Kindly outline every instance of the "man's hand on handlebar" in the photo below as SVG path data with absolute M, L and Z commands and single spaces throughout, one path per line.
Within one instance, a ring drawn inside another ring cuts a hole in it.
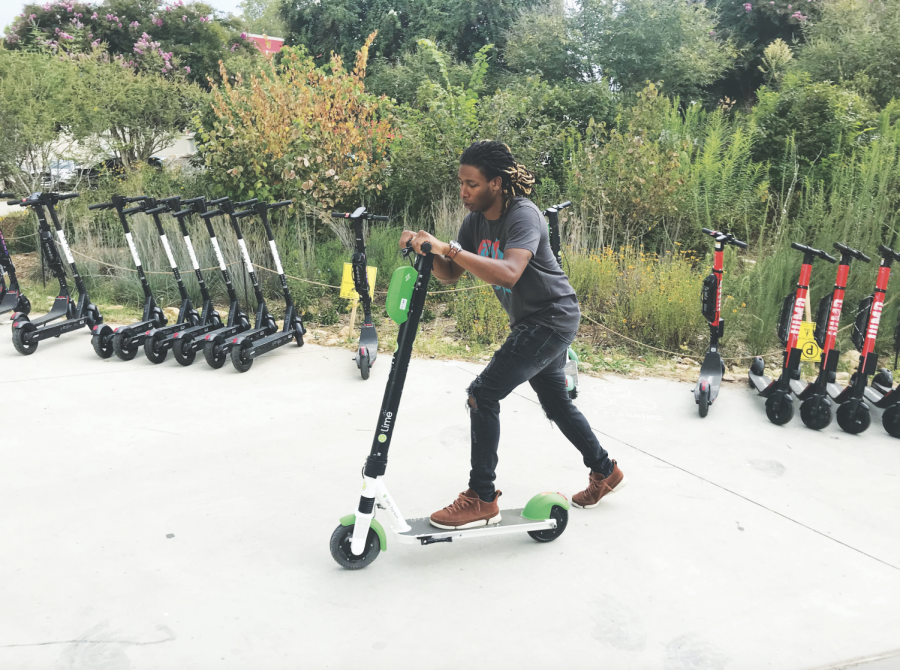
M 420 255 L 425 255 L 421 249 L 422 243 L 429 242 L 431 245 L 431 252 L 436 255 L 446 255 L 450 250 L 450 244 L 437 240 L 434 236 L 423 230 L 416 233 L 412 231 L 406 230 L 401 235 L 399 245 L 401 250 L 406 248 L 407 242 L 411 241 L 414 251 Z

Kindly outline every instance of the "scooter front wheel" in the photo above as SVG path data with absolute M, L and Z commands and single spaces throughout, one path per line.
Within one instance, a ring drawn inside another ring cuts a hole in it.
M 173 342 L 172 350 L 176 360 L 181 366 L 190 366 L 194 361 L 196 357 L 196 352 L 192 345 L 192 337 L 182 338 L 176 338 Z
M 361 374 L 362 380 L 368 380 L 370 373 L 370 362 L 368 354 L 360 352 L 359 355 L 359 367 Z
M 131 333 L 129 332 L 121 332 L 114 335 L 112 341 L 113 349 L 117 357 L 124 361 L 132 360 L 135 356 L 138 350 L 136 346 L 130 347 L 127 344 L 127 340 L 130 339 Z
M 568 511 L 560 506 L 554 505 L 550 513 L 550 518 L 555 519 L 557 523 L 556 528 L 534 531 L 528 531 L 528 535 L 538 542 L 546 543 L 554 540 L 560 536 L 567 527 L 568 517 Z
M 772 423 L 776 425 L 786 425 L 793 417 L 794 412 L 792 398 L 786 394 L 782 393 L 776 393 L 768 398 L 766 402 L 766 412 L 767 416 Z
M 830 403 L 826 398 L 819 396 L 813 396 L 802 403 L 800 407 L 800 414 L 802 422 L 809 428 L 815 430 L 820 430 L 826 428 L 832 422 L 833 416 Z
M 209 366 L 214 369 L 218 369 L 222 367 L 226 360 L 226 354 L 218 350 L 219 345 L 214 338 L 213 340 L 207 341 L 204 346 L 204 356 Z
M 893 437 L 900 438 L 900 406 L 895 405 L 886 409 L 883 414 L 882 420 L 883 426 L 888 433 Z
M 253 366 L 253 359 L 245 356 L 245 352 L 253 345 L 249 341 L 244 343 L 244 345 L 239 347 L 237 346 L 233 347 L 231 351 L 231 359 L 234 367 L 237 371 L 242 373 L 247 371 Z
M 702 418 L 707 416 L 709 405 L 709 387 L 704 383 L 701 387 L 698 397 L 699 416 Z
M 370 527 L 367 535 L 364 549 L 361 555 L 357 556 L 351 553 L 351 541 L 355 525 L 344 526 L 340 524 L 332 534 L 330 542 L 330 551 L 336 562 L 343 568 L 353 570 L 365 568 L 377 558 L 381 549 L 379 537 L 375 530 Z
M 100 328 L 98 332 L 92 336 L 92 346 L 96 354 L 103 359 L 107 359 L 111 357 L 113 353 L 112 334 L 112 329 L 105 325 Z
M 168 349 L 160 349 L 159 345 L 163 339 L 159 332 L 145 338 L 144 343 L 144 352 L 148 360 L 155 364 L 161 364 L 166 358 L 168 353 Z
M 858 403 L 855 413 L 851 408 L 851 402 L 847 402 L 839 406 L 837 413 L 837 420 L 840 427 L 846 432 L 852 434 L 859 434 L 867 430 L 870 425 L 871 420 L 869 406 L 863 402 Z

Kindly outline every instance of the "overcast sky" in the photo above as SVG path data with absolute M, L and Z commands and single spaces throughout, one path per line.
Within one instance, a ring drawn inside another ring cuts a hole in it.
M 2 33 L 4 28 L 12 22 L 15 16 L 22 13 L 22 9 L 26 3 L 24 0 L 0 0 L 0 33 Z M 225 12 L 239 13 L 237 6 L 240 0 L 206 0 L 207 4 L 212 5 L 215 9 Z M 35 0 L 40 3 L 47 0 Z

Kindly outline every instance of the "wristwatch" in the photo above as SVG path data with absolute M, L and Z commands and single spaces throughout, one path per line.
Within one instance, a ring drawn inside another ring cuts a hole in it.
M 462 248 L 458 241 L 450 241 L 449 243 L 450 249 L 448 253 L 445 257 L 448 260 L 453 260 L 456 254 L 462 250 Z

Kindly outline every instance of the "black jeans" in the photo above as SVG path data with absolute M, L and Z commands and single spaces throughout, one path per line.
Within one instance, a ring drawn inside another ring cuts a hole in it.
M 571 401 L 567 393 L 564 370 L 568 347 L 575 338 L 576 333 L 561 333 L 543 325 L 519 324 L 513 328 L 507 339 L 484 370 L 468 388 L 471 425 L 471 467 L 469 487 L 485 500 L 491 500 L 494 492 L 500 432 L 500 402 L 522 383 L 528 381 L 536 393 L 547 417 L 554 422 L 565 436 L 582 454 L 584 463 L 589 468 L 606 476 L 612 473 L 613 463 L 595 436 L 587 420 Z

